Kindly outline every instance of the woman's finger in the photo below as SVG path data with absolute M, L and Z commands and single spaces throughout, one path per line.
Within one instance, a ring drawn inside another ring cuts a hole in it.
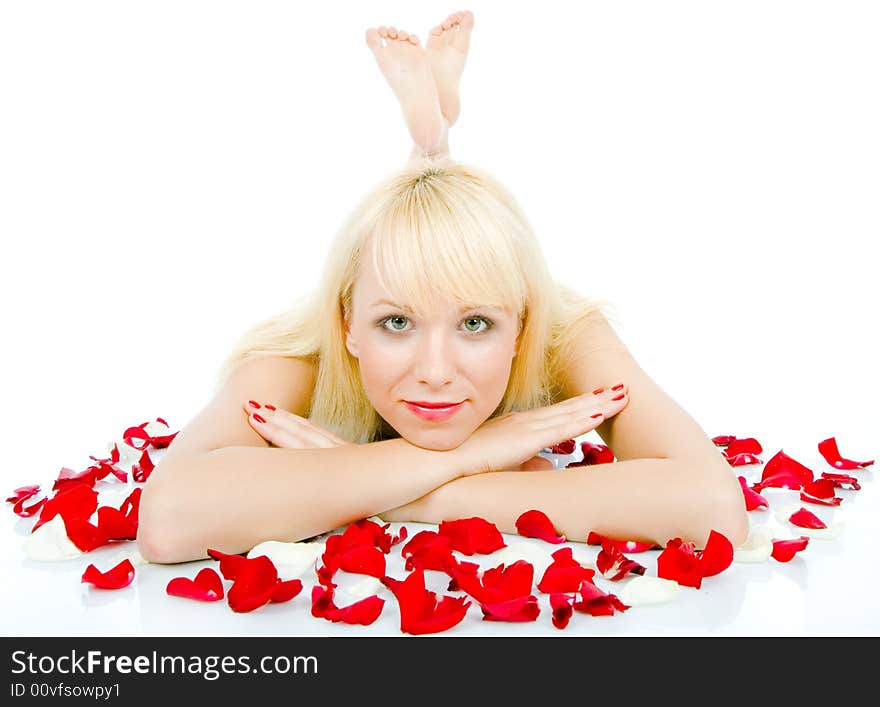
M 347 442 L 330 432 L 313 423 L 306 418 L 270 404 L 263 404 L 255 411 L 253 402 L 249 401 L 248 410 L 251 415 L 255 412 L 268 422 L 274 423 L 279 427 L 290 431 L 306 441 L 311 442 L 311 446 L 322 447 L 338 446 L 347 444 Z

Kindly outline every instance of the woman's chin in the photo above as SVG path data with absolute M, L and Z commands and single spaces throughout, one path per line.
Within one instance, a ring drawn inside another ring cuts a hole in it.
M 460 430 L 441 430 L 429 430 L 405 431 L 400 435 L 410 443 L 424 449 L 434 451 L 449 451 L 460 446 L 469 435 Z

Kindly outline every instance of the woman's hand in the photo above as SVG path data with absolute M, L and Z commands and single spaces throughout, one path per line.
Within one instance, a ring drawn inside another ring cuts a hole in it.
M 459 455 L 463 461 L 462 467 L 473 470 L 466 475 L 495 471 L 513 470 L 529 464 L 529 460 L 544 449 L 566 440 L 575 438 L 595 428 L 605 420 L 620 412 L 628 402 L 626 387 L 622 383 L 611 388 L 603 389 L 598 393 L 588 393 L 573 397 L 556 404 L 488 419 L 451 453 Z
M 325 448 L 345 445 L 350 443 L 327 430 L 309 421 L 308 419 L 269 404 L 261 403 L 260 407 L 256 408 L 248 402 L 243 405 L 252 428 L 273 446 L 285 448 Z

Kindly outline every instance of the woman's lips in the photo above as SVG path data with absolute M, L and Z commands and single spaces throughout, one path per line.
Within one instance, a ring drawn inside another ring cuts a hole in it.
M 436 407 L 428 408 L 417 405 L 408 401 L 404 401 L 408 409 L 421 418 L 430 421 L 437 421 L 447 419 L 456 413 L 462 406 L 464 401 L 447 407 Z

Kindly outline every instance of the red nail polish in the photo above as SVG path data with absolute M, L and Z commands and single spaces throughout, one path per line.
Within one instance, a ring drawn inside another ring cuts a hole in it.
M 253 416 L 254 419 L 261 423 L 265 423 L 266 421 L 265 419 L 258 414 L 254 413 Z
M 626 396 L 623 394 L 621 394 L 612 398 L 612 401 L 617 401 L 622 399 Z
M 597 418 L 602 417 L 602 413 L 598 413 L 593 415 L 589 416 L 592 418 Z
M 258 409 L 261 407 L 259 403 L 258 403 L 253 400 L 249 400 L 248 403 L 253 407 Z
M 622 383 L 611 388 L 614 390 L 614 391 L 622 389 L 624 387 Z
M 271 411 L 275 411 L 276 409 L 276 407 L 270 404 L 265 404 L 264 407 L 269 410 Z
M 591 392 L 595 395 L 602 394 L 600 393 L 604 392 L 604 388 L 598 388 Z

